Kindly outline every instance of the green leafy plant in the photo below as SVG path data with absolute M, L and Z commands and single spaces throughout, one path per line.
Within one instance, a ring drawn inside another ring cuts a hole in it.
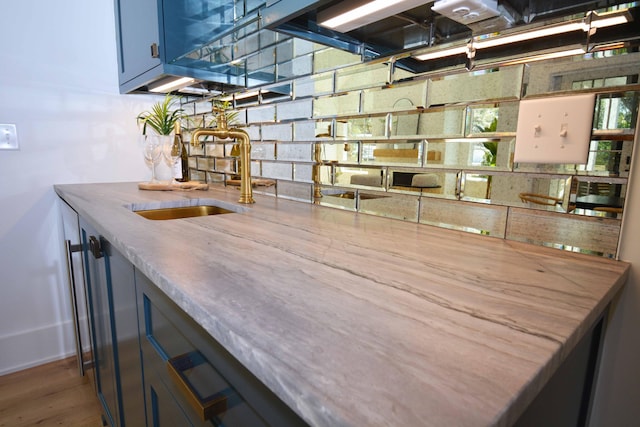
M 137 118 L 138 125 L 142 124 L 142 133 L 146 136 L 148 126 L 160 135 L 170 135 L 174 128 L 176 123 L 182 119 L 189 119 L 182 108 L 175 108 L 175 104 L 178 103 L 180 98 L 167 93 L 163 101 L 155 103 L 150 110 L 140 113 Z
M 231 101 L 225 100 L 216 99 L 211 101 L 212 105 L 212 109 L 214 113 L 214 118 L 210 121 L 209 126 L 213 126 L 216 122 L 216 118 L 217 114 L 226 114 L 226 120 L 228 125 L 232 125 L 237 119 L 238 115 L 238 111 L 229 111 L 232 107 Z
M 498 141 L 488 141 L 483 143 L 483 145 L 486 151 L 485 152 L 483 162 L 484 165 L 492 166 L 496 165 L 497 152 L 498 146 Z M 490 125 L 482 129 L 482 132 L 496 132 L 497 126 L 497 116 L 492 121 Z

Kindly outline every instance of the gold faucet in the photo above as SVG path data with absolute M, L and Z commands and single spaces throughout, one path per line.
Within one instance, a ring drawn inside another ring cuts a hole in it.
M 195 147 L 199 145 L 199 138 L 203 136 L 213 136 L 222 139 L 234 138 L 239 140 L 240 162 L 240 167 L 241 181 L 240 190 L 241 194 L 239 202 L 246 204 L 255 203 L 252 194 L 251 173 L 250 156 L 251 146 L 248 133 L 242 129 L 234 128 L 228 129 L 227 118 L 223 109 L 214 108 L 214 113 L 217 113 L 216 122 L 218 127 L 214 128 L 199 128 L 192 131 L 191 138 L 191 145 Z

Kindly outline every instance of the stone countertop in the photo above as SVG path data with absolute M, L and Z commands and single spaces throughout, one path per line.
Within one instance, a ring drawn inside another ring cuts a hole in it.
M 255 205 L 239 205 L 237 189 L 214 188 L 207 191 L 140 191 L 134 183 L 57 185 L 55 191 L 235 357 L 310 424 L 320 426 L 356 425 L 437 426 L 509 425 L 517 419 L 584 334 L 592 327 L 627 278 L 627 263 L 487 237 L 257 195 Z M 165 221 L 150 221 L 131 212 L 131 207 L 189 204 L 212 199 L 241 213 Z

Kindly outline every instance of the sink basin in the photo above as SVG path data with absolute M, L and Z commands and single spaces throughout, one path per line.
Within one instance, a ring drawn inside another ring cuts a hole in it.
M 230 213 L 234 213 L 234 211 L 217 206 L 209 205 L 200 205 L 196 206 L 171 207 L 143 210 L 135 210 L 134 212 L 143 217 L 152 220 L 165 220 L 186 218 L 204 216 L 225 214 Z

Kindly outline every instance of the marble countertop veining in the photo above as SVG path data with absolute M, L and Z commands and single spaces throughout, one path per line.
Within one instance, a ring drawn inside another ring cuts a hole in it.
M 579 340 L 588 331 L 627 279 L 628 265 L 621 262 L 514 242 L 257 195 L 255 205 L 238 205 L 236 189 L 213 188 L 207 191 L 176 192 L 140 191 L 134 183 L 55 185 L 55 191 L 223 346 L 311 425 L 480 426 L 512 424 L 520 415 Z M 166 221 L 151 221 L 132 213 L 130 207 L 191 203 L 209 198 L 242 209 L 242 213 Z

